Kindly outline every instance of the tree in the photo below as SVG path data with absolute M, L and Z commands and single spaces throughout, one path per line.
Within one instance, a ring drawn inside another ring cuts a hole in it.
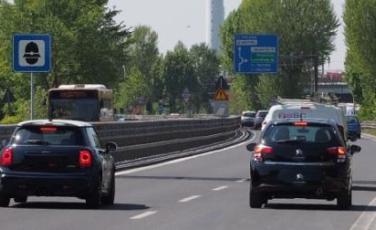
M 116 107 L 119 108 L 123 108 L 127 109 L 131 107 L 134 107 L 138 105 L 141 97 L 145 97 L 145 92 L 149 91 L 148 90 L 148 86 L 145 82 L 145 79 L 140 70 L 136 67 L 131 67 L 133 68 L 129 71 L 129 75 L 127 77 L 126 81 L 119 84 L 119 88 L 115 95 L 116 97 Z
M 346 80 L 354 90 L 353 92 L 357 101 L 362 103 L 361 110 L 361 115 L 363 119 L 376 119 L 376 81 L 375 77 L 376 71 L 375 67 L 376 63 L 376 49 L 375 40 L 376 26 L 375 22 L 376 12 L 376 2 L 369 0 L 363 0 L 359 1 L 351 0 L 346 1 L 344 16 L 345 28 L 345 36 L 348 49 L 345 65 L 346 71 Z
M 132 43 L 129 47 L 129 61 L 127 65 L 129 69 L 137 68 L 140 72 L 143 78 L 144 83 L 149 87 L 143 87 L 147 90 L 143 92 L 148 104 L 158 101 L 161 96 L 161 57 L 160 57 L 157 45 L 158 41 L 158 34 L 149 27 L 145 26 L 137 26 L 132 33 L 131 38 Z
M 173 51 L 168 51 L 164 59 L 163 70 L 163 82 L 165 89 L 165 93 L 169 101 L 170 109 L 171 112 L 183 112 L 184 108 L 184 104 L 182 100 L 181 94 L 186 87 L 191 92 L 197 92 L 198 83 L 195 77 L 193 63 L 189 52 L 182 42 L 178 42 Z
M 50 33 L 53 40 L 53 71 L 48 74 L 36 74 L 36 84 L 45 89 L 65 83 L 89 83 L 104 84 L 110 87 L 117 86 L 116 82 L 123 76 L 122 65 L 128 61 L 127 53 L 130 31 L 122 24 L 117 24 L 113 19 L 119 11 L 106 8 L 107 0 L 84 0 L 80 1 L 70 0 L 51 1 L 45 0 L 36 0 L 32 1 L 22 0 L 15 0 L 13 4 L 5 1 L 0 1 L 0 58 L 0 81 L 5 89 L 16 85 L 15 96 L 19 99 L 27 99 L 29 88 L 28 83 L 21 74 L 14 74 L 11 70 L 11 38 L 13 32 L 26 33 Z
M 286 0 L 282 1 L 266 0 L 244 0 L 238 10 L 230 15 L 229 19 L 226 20 L 221 32 L 222 41 L 225 50 L 224 55 L 225 66 L 230 70 L 228 61 L 233 59 L 231 50 L 233 45 L 230 36 L 233 37 L 234 32 L 249 33 L 257 34 L 262 33 L 277 34 L 279 38 L 280 70 L 276 77 L 278 79 L 267 78 L 259 82 L 258 78 L 254 77 L 254 80 L 250 81 L 248 87 L 251 93 L 255 92 L 255 86 L 261 87 L 266 84 L 265 88 L 279 89 L 279 96 L 286 97 L 302 97 L 312 74 L 314 66 L 319 64 L 326 60 L 333 48 L 332 40 L 336 32 L 338 25 L 338 21 L 330 4 L 330 0 L 319 0 L 315 1 L 307 0 Z M 272 92 L 269 95 L 250 96 L 253 98 L 265 97 L 270 98 L 276 93 Z M 259 104 L 256 100 L 250 107 L 254 108 Z M 231 25 L 238 22 L 241 25 Z
M 220 62 L 215 50 L 211 50 L 208 46 L 203 43 L 192 46 L 189 50 L 194 70 L 194 75 L 197 80 L 197 87 L 195 92 L 193 92 L 193 96 L 192 100 L 195 107 L 196 112 L 200 112 L 201 107 L 207 113 L 210 109 L 209 98 L 210 100 L 210 93 L 215 91 L 214 85 L 219 75 L 219 66 Z

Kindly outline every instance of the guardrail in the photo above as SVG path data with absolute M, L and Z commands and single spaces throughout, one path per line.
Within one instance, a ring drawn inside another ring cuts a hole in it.
M 365 121 L 361 122 L 361 127 L 363 128 L 376 129 L 376 121 Z
M 100 137 L 103 142 L 112 141 L 117 142 L 119 149 L 113 154 L 117 163 L 118 162 L 126 161 L 179 151 L 220 142 L 233 138 L 237 135 L 240 125 L 240 117 L 233 117 L 224 118 L 208 118 L 192 119 L 192 118 L 160 120 L 134 121 L 112 122 L 95 122 L 93 123 L 97 130 Z M 8 139 L 16 125 L 0 125 L 0 140 Z

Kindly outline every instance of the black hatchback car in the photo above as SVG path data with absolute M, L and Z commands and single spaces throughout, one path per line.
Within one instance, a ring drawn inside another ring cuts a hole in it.
M 24 122 L 18 124 L 8 144 L 3 147 L 0 157 L 0 206 L 4 207 L 8 206 L 11 198 L 16 202 L 26 202 L 28 196 L 70 196 L 85 199 L 88 207 L 95 208 L 101 204 L 110 205 L 114 203 L 115 189 L 115 183 L 114 174 L 115 170 L 114 161 L 109 151 L 116 151 L 116 144 L 112 142 L 106 144 L 103 149 L 93 125 L 85 122 L 65 120 L 33 120 Z
M 348 209 L 352 204 L 352 189 L 351 162 L 352 156 L 355 152 L 359 152 L 362 149 L 357 145 L 347 146 L 337 126 L 329 122 L 321 121 L 280 121 L 278 122 L 270 123 L 261 134 L 258 144 L 248 144 L 247 149 L 253 153 L 250 163 L 250 186 L 249 203 L 251 208 L 259 208 L 270 199 L 279 198 L 297 198 L 320 199 L 332 200 L 337 199 L 337 206 L 341 209 Z

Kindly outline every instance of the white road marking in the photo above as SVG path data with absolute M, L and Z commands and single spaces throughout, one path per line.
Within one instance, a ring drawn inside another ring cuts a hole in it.
M 147 211 L 145 212 L 140 214 L 132 217 L 129 219 L 133 220 L 137 220 L 142 219 L 155 214 L 158 212 L 156 211 Z
M 192 195 L 194 196 L 187 197 L 180 200 L 178 201 L 181 203 L 183 203 L 191 201 L 195 199 L 197 199 L 201 197 L 201 195 Z
M 219 186 L 221 187 L 214 188 L 211 190 L 216 191 L 220 191 L 228 188 L 228 186 Z
M 368 205 L 368 209 L 367 207 L 363 213 L 362 211 L 362 213 L 354 223 L 350 229 L 351 230 L 368 230 L 372 229 L 370 227 L 372 223 L 376 218 L 376 212 L 372 212 L 371 213 L 370 208 L 375 206 L 376 204 L 376 196 Z
M 236 181 L 238 183 L 243 183 L 247 181 L 247 179 L 241 179 Z
M 117 176 L 121 175 L 125 175 L 134 173 L 144 171 L 151 169 L 157 168 L 165 166 L 182 162 L 206 156 L 212 155 L 217 153 L 222 152 L 239 147 L 240 146 L 244 145 L 244 142 L 242 142 L 242 143 L 228 147 L 222 149 L 209 152 L 202 154 L 197 155 L 183 158 L 178 159 L 162 163 L 153 165 L 124 171 L 116 172 L 115 175 Z M 252 142 L 256 137 L 256 135 L 254 134 L 251 140 L 247 141 L 248 142 Z

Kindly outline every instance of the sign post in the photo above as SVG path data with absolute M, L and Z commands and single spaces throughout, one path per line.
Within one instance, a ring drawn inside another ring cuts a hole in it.
M 33 72 L 51 72 L 51 51 L 52 47 L 51 36 L 48 34 L 13 34 L 13 71 L 16 72 L 30 73 L 30 96 L 31 100 L 30 105 L 30 119 L 33 119 L 34 101 L 34 87 Z
M 278 38 L 276 35 L 266 34 L 235 34 L 234 41 L 234 69 L 236 73 L 249 74 L 276 74 L 278 71 Z

